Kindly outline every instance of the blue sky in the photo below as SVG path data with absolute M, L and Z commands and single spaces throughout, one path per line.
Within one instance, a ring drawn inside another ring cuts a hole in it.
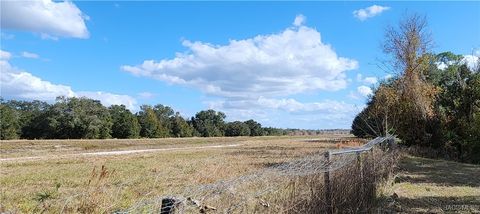
M 434 52 L 450 51 L 466 55 L 477 55 L 480 44 L 480 2 L 219 2 L 93 2 L 89 1 L 71 2 L 2 2 L 1 29 L 2 71 L 1 96 L 7 99 L 37 99 L 53 102 L 55 96 L 85 96 L 101 100 L 104 105 L 125 104 L 135 112 L 140 104 L 168 104 L 188 118 L 201 110 L 211 108 L 225 112 L 229 121 L 255 119 L 265 125 L 286 128 L 349 128 L 353 117 L 364 105 L 370 88 L 390 74 L 377 66 L 385 57 L 380 46 L 386 26 L 397 24 L 403 15 L 413 12 L 426 15 L 435 43 Z

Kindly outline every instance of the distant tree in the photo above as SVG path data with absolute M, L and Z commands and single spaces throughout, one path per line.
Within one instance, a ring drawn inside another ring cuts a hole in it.
M 173 109 L 171 107 L 162 105 L 163 104 L 158 104 L 153 107 L 153 109 L 158 120 L 160 125 L 159 127 L 160 133 L 160 137 L 168 137 L 172 135 L 172 129 L 171 118 L 174 117 L 175 113 Z
M 224 113 L 215 111 L 210 109 L 211 110 L 202 111 L 198 112 L 193 119 L 192 123 L 197 132 L 203 137 L 214 137 L 223 136 L 224 134 L 224 128 L 225 124 L 224 120 L 226 116 L 225 115 Z
M 10 100 L 5 104 L 16 110 L 19 116 L 18 123 L 20 128 L 19 133 L 20 138 L 33 139 L 38 139 L 45 138 L 48 125 L 46 114 L 50 107 L 51 107 L 48 103 L 36 100 L 32 101 L 24 101 Z
M 155 138 L 164 137 L 164 130 L 162 130 L 160 122 L 158 119 L 156 114 L 151 105 L 143 105 L 139 108 L 141 109 L 138 113 L 138 122 L 140 123 L 141 129 L 140 134 L 142 137 L 151 138 Z
M 202 137 L 202 134 L 198 131 L 196 127 L 198 126 L 195 121 L 195 117 L 192 117 L 186 121 L 188 124 L 192 129 L 192 136 L 198 137 Z
M 250 136 L 262 136 L 264 134 L 263 131 L 261 124 L 251 119 L 244 122 L 249 128 L 250 130 Z
M 110 134 L 112 125 L 111 118 L 108 109 L 101 104 L 100 101 L 86 98 L 81 98 L 71 97 L 73 98 L 58 97 L 56 103 L 51 107 L 47 113 L 48 115 L 49 134 L 48 138 L 73 139 L 103 139 L 112 137 Z
M 192 137 L 194 133 L 193 132 L 193 127 L 177 112 L 174 116 L 170 118 L 171 122 L 170 121 L 171 126 L 171 130 L 173 138 L 174 137 Z
M 250 136 L 250 127 L 246 124 L 240 121 L 235 121 L 233 122 L 227 123 L 225 131 L 225 135 L 228 136 Z
M 17 113 L 13 108 L 7 105 L 3 102 L 3 99 L 1 99 L 0 108 L 0 139 L 3 140 L 15 139 L 18 138 L 19 126 L 18 122 L 19 120 Z
M 286 135 L 287 133 L 287 131 L 283 129 L 270 127 L 264 127 L 263 130 L 264 135 L 269 136 L 277 136 Z
M 138 138 L 140 135 L 140 125 L 138 121 L 136 116 L 131 113 L 124 105 L 113 105 L 109 107 L 109 111 L 112 118 L 112 132 L 111 134 L 113 138 L 118 138 L 122 139 L 127 138 Z

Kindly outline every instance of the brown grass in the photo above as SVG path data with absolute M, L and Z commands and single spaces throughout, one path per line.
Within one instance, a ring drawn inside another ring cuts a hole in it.
M 265 167 L 274 164 L 309 153 L 335 147 L 333 143 L 328 142 L 328 138 L 352 138 L 348 136 L 326 136 L 316 142 L 307 141 L 307 138 L 318 138 L 318 136 L 305 137 L 207 138 L 137 140 L 62 140 L 36 141 L 1 141 L 0 145 L 2 158 L 49 155 L 72 154 L 86 151 L 101 151 L 198 146 L 199 145 L 216 145 L 242 143 L 243 146 L 214 149 L 172 151 L 117 156 L 79 157 L 68 158 L 11 162 L 1 162 L 1 170 L 0 185 L 2 189 L 0 212 L 35 213 L 41 212 L 50 213 L 66 212 L 71 213 L 98 213 L 111 212 L 128 208 L 139 201 L 161 195 L 167 195 L 178 191 L 186 187 L 210 183 L 243 175 Z
M 389 186 L 383 191 L 382 204 L 380 209 L 385 211 L 407 213 L 480 213 L 480 166 L 449 161 L 423 158 L 412 156 L 406 156 L 400 163 L 400 168 L 398 174 L 393 181 L 391 186 Z

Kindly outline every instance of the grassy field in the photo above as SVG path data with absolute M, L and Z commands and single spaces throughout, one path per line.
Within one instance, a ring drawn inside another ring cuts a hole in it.
M 480 213 L 480 166 L 442 160 L 438 160 L 409 156 L 407 156 L 400 161 L 400 171 L 395 178 L 392 186 L 386 187 L 384 202 L 381 206 L 386 210 L 403 213 Z
M 33 141 L 0 141 L 1 161 L 0 179 L 1 193 L 0 212 L 23 213 L 93 213 L 109 213 L 131 207 L 140 201 L 177 193 L 187 188 L 234 178 L 296 158 L 327 149 L 339 148 L 339 141 L 356 140 L 348 135 L 325 135 L 319 136 L 249 137 L 225 138 L 146 139 L 132 140 L 55 140 Z M 480 166 L 407 156 L 399 164 L 400 169 L 392 184 L 380 189 L 380 209 L 403 213 L 462 213 L 480 212 Z M 108 152 L 141 151 L 145 152 L 134 153 L 112 154 Z
M 56 140 L 34 141 L 4 141 L 0 142 L 1 156 L 1 170 L 0 185 L 2 190 L 0 211 L 17 213 L 60 212 L 110 212 L 127 208 L 137 201 L 171 193 L 185 187 L 209 183 L 242 175 L 296 157 L 330 148 L 335 148 L 334 139 L 351 139 L 349 135 L 328 135 L 330 136 L 268 137 L 208 138 L 134 140 Z M 98 155 L 86 156 L 81 154 L 86 152 L 90 153 L 110 151 L 123 151 L 141 149 L 173 149 L 171 150 L 119 155 Z M 215 148 L 210 146 L 226 146 L 221 148 Z M 32 157 L 43 159 L 28 159 Z

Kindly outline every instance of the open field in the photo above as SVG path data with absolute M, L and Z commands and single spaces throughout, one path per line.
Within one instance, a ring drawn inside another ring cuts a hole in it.
M 137 201 L 171 193 L 185 187 L 211 183 L 238 176 L 313 152 L 321 151 L 327 148 L 335 148 L 335 139 L 352 139 L 349 135 L 328 135 L 322 136 L 270 137 L 206 138 L 135 140 L 59 140 L 37 141 L 2 141 L 0 145 L 1 153 L 1 173 L 0 184 L 2 188 L 1 210 L 21 213 L 30 212 L 108 212 L 128 208 Z M 112 151 L 124 151 L 115 155 L 79 155 L 83 153 L 103 153 Z M 145 150 L 148 152 L 128 153 L 133 150 Z
M 387 197 L 383 206 L 388 210 L 403 213 L 480 213 L 480 166 L 449 161 L 424 158 L 410 156 L 406 156 L 400 163 L 400 171 L 395 178 L 393 186 L 387 187 Z

